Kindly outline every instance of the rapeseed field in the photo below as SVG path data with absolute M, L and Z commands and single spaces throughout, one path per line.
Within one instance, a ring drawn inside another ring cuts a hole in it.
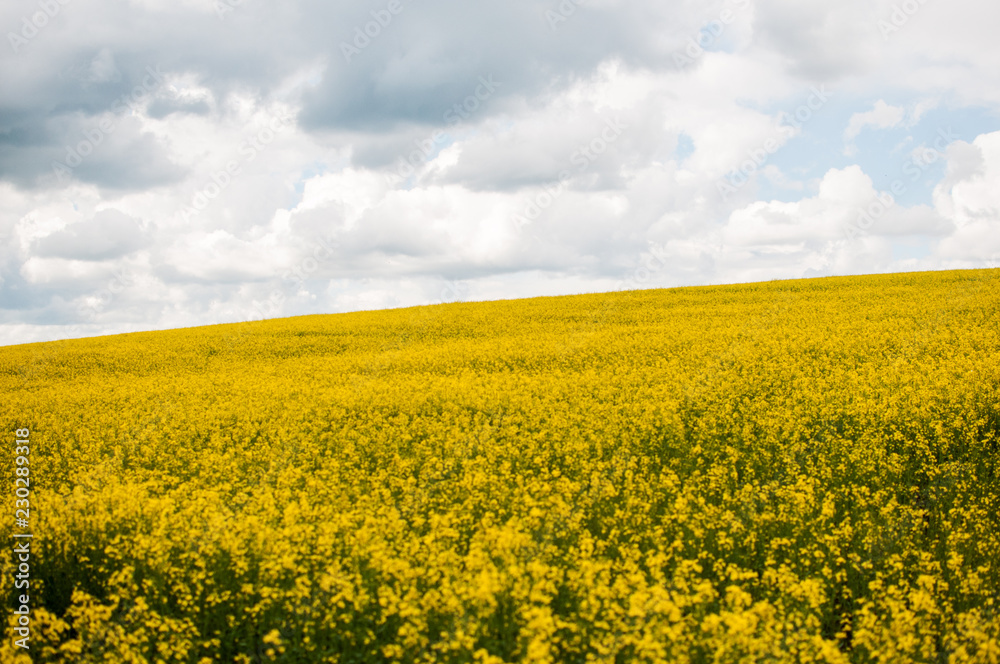
M 30 429 L 31 589 L 14 591 L 15 554 L 0 556 L 7 608 L 31 593 L 30 651 L 13 645 L 16 616 L 6 609 L 0 660 L 8 662 L 615 662 L 1000 662 L 1000 270 L 983 270 L 823 279 L 476 303 L 268 321 L 0 348 L 0 425 L 9 454 L 0 464 L 9 516 L 0 521 L 2 541 L 14 543 L 15 430 Z

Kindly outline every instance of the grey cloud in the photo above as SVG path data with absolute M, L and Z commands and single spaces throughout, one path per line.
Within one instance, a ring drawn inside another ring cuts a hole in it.
M 755 203 L 754 187 L 747 187 L 732 201 L 721 200 L 710 172 L 744 133 L 733 110 L 743 102 L 762 109 L 806 80 L 840 81 L 844 105 L 865 89 L 922 87 L 996 96 L 987 8 L 966 0 L 947 6 L 930 3 L 906 30 L 920 48 L 906 49 L 907 34 L 885 49 L 874 23 L 885 2 L 753 1 L 510 0 L 504 3 L 402 0 L 404 10 L 348 62 L 340 49 L 390 0 L 258 0 L 238 4 L 220 20 L 208 2 L 74 0 L 42 33 L 19 53 L 0 48 L 0 321 L 44 323 L 76 320 L 76 304 L 102 287 L 105 272 L 129 264 L 147 281 L 106 308 L 105 331 L 121 331 L 124 320 L 167 326 L 204 323 L 268 294 L 319 237 L 338 243 L 312 275 L 299 313 L 406 300 L 400 274 L 440 291 L 439 274 L 454 279 L 487 278 L 496 297 L 538 293 L 546 280 L 596 289 L 632 272 L 650 240 L 666 247 L 658 283 L 761 278 L 797 273 L 805 265 L 854 265 L 853 253 L 837 259 L 833 226 L 788 232 L 770 216 L 722 244 L 732 211 Z M 234 154 L 233 137 L 276 107 L 298 109 L 297 123 L 191 221 L 177 213 Z M 150 255 L 134 253 L 151 241 L 129 218 L 101 215 L 29 244 L 27 261 L 16 233 L 26 218 L 46 225 L 68 217 L 70 205 L 134 206 L 139 192 L 145 217 L 164 221 Z M 436 163 L 406 184 L 380 180 L 438 128 L 462 143 L 457 164 Z M 930 209 L 886 217 L 867 239 L 889 245 L 879 234 L 940 235 L 953 231 Z M 734 25 L 680 72 L 673 58 L 724 8 L 743 3 Z M 599 158 L 580 171 L 571 156 L 598 132 L 618 107 L 632 126 Z M 516 236 L 508 217 L 533 199 L 566 168 L 574 177 L 543 213 Z M 955 144 L 936 200 L 983 167 L 984 153 L 974 146 Z M 54 177 L 52 167 L 109 117 L 116 125 L 69 174 L 72 187 Z M 458 126 L 450 126 L 446 112 L 475 92 L 481 76 L 492 76 L 501 86 Z M 164 75 L 132 109 L 120 104 L 147 78 L 150 66 Z M 676 135 L 682 130 L 695 138 L 695 153 L 680 166 L 675 163 Z M 17 26 L 23 10 L 21 3 L 0 3 L 0 25 Z M 788 148 L 776 162 L 788 174 L 804 163 L 803 150 Z M 961 242 L 978 250 L 997 234 L 991 226 Z M 601 82 L 596 66 L 621 62 L 619 74 Z M 955 209 L 966 210 L 969 185 L 957 188 Z M 546 18 L 568 6 L 566 20 Z M 840 199 L 861 189 L 851 186 L 836 194 Z M 818 147 L 807 161 L 824 159 Z
M 954 232 L 956 228 L 953 222 L 945 218 L 934 208 L 924 205 L 918 205 L 904 210 L 900 209 L 893 209 L 884 220 L 879 220 L 873 229 L 874 234 L 893 236 L 908 235 L 945 236 Z
M 97 212 L 92 219 L 73 224 L 61 230 L 41 238 L 34 243 L 32 249 L 35 256 L 93 261 L 98 261 L 118 258 L 148 246 L 151 241 L 150 236 L 144 231 L 136 220 L 113 208 Z
M 472 190 L 514 190 L 528 186 L 546 186 L 554 184 L 564 171 L 574 178 L 572 186 L 592 190 L 617 189 L 624 185 L 620 172 L 623 164 L 646 163 L 652 154 L 662 149 L 661 145 L 672 139 L 672 134 L 651 120 L 655 113 L 638 120 L 631 114 L 605 112 L 601 114 L 582 112 L 572 119 L 556 127 L 540 125 L 519 130 L 510 136 L 501 135 L 467 143 L 457 164 L 439 178 L 444 182 L 462 185 Z
M 198 115 L 207 115 L 211 110 L 209 104 L 204 100 L 186 101 L 182 100 L 164 99 L 160 98 L 153 101 L 147 109 L 147 113 L 151 118 L 158 119 L 162 119 L 174 113 L 184 113 Z
M 859 73 L 878 57 L 881 40 L 875 27 L 879 17 L 877 4 L 860 0 L 846 0 L 838 3 L 806 2 L 799 0 L 770 0 L 755 3 L 754 23 L 755 41 L 786 56 L 793 73 L 813 81 L 833 81 L 847 75 Z
M 301 95 L 300 127 L 313 132 L 352 132 L 360 164 L 380 167 L 400 153 L 385 147 L 386 137 L 401 132 L 400 150 L 425 128 L 445 127 L 444 112 L 473 92 L 480 76 L 492 75 L 504 84 L 473 119 L 473 124 L 522 101 L 557 93 L 612 56 L 639 67 L 673 69 L 672 56 L 700 22 L 718 14 L 717 7 L 692 8 L 682 4 L 562 3 L 574 9 L 553 28 L 545 12 L 560 13 L 559 1 L 517 0 L 501 4 L 473 4 L 451 0 L 403 0 L 403 10 L 349 63 L 340 48 L 386 7 L 384 2 L 357 3 L 310 0 L 286 3 L 242 3 L 222 17 L 181 4 L 153 10 L 136 4 L 76 0 L 46 32 L 21 53 L 0 50 L 0 150 L 0 178 L 26 188 L 61 184 L 42 177 L 84 128 L 119 106 L 118 101 L 142 84 L 149 66 L 169 75 L 194 75 L 219 101 L 234 91 L 255 90 L 263 100 L 277 94 L 285 78 L 313 62 L 327 62 L 321 82 Z M 181 175 L 169 165 L 159 141 L 148 137 L 121 151 L 87 160 L 73 175 L 81 181 L 121 189 L 137 189 L 171 182 Z M 149 116 L 159 120 L 173 113 L 211 114 L 207 102 L 180 102 L 160 87 L 147 99 Z M 6 10 L 8 22 L 20 20 L 13 9 Z M 92 38 L 97 29 L 104 44 Z
M 107 114 L 91 117 L 74 114 L 54 118 L 44 124 L 29 121 L 0 135 L 0 177 L 27 188 L 45 185 L 63 184 L 76 180 L 115 190 L 132 190 L 176 182 L 183 174 L 183 170 L 170 161 L 163 146 L 131 117 Z
M 568 84 L 611 56 L 652 68 L 673 67 L 672 59 L 655 45 L 667 39 L 680 45 L 689 33 L 677 29 L 678 19 L 687 12 L 675 4 L 664 16 L 649 17 L 657 10 L 619 5 L 581 6 L 553 31 L 546 19 L 545 11 L 557 11 L 560 4 L 523 0 L 499 4 L 474 4 L 446 1 L 405 4 L 403 11 L 348 62 L 341 45 L 365 44 L 364 37 L 358 37 L 357 29 L 372 21 L 366 7 L 345 14 L 336 24 L 328 69 L 320 88 L 306 96 L 300 123 L 309 130 L 344 128 L 387 129 L 405 121 L 441 126 L 441 116 L 453 100 L 463 99 L 480 76 L 489 72 L 505 83 L 499 97 L 534 96 Z

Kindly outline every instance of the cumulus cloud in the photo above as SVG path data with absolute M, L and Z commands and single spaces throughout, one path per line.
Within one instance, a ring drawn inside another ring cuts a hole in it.
M 782 55 L 795 73 L 807 79 L 821 81 L 835 81 L 846 76 L 864 71 L 878 55 L 878 33 L 874 30 L 879 13 L 879 4 L 863 0 L 848 0 L 835 4 L 815 1 L 771 0 L 755 3 L 755 38 L 763 45 Z
M 868 175 L 857 165 L 841 169 L 831 169 L 823 178 L 815 195 L 792 202 L 760 201 L 733 212 L 724 229 L 725 242 L 730 245 L 764 251 L 797 250 L 822 252 L 862 235 L 869 237 L 916 236 L 944 236 L 954 229 L 954 224 L 932 207 L 925 205 L 908 207 L 896 204 L 890 193 L 877 191 Z
M 32 249 L 34 255 L 44 258 L 58 258 L 91 261 L 97 261 L 118 258 L 147 246 L 151 243 L 151 235 L 142 228 L 138 221 L 118 210 L 108 209 L 96 213 L 92 219 L 72 224 L 55 232 L 35 240 Z
M 0 343 L 284 315 L 446 301 L 607 290 L 623 283 L 645 287 L 886 270 L 986 265 L 996 250 L 997 182 L 996 108 L 1000 108 L 1000 54 L 993 31 L 1000 8 L 968 0 L 925 5 L 887 38 L 877 27 L 893 13 L 894 0 L 831 2 L 778 0 L 642 3 L 596 0 L 582 4 L 521 0 L 494 6 L 439 0 L 404 2 L 388 20 L 379 6 L 307 1 L 246 3 L 75 0 L 32 36 L 0 56 Z M 925 145 L 944 126 L 961 134 L 900 200 L 883 203 L 903 150 Z M 23 6 L 0 5 L 0 23 L 21 30 Z M 817 88 L 829 91 L 829 101 L 790 123 Z M 720 196 L 719 182 L 738 170 L 747 176 L 733 195 Z M 923 258 L 898 258 L 905 241 L 927 245 Z
M 948 162 L 947 175 L 934 190 L 935 207 L 955 223 L 957 230 L 940 244 L 939 253 L 942 258 L 968 265 L 979 261 L 1000 262 L 1000 131 L 978 136 L 972 143 L 957 142 L 950 147 L 947 154 Z
M 863 130 L 869 127 L 880 129 L 887 129 L 897 127 L 903 123 L 906 112 L 902 107 L 888 105 L 882 100 L 878 100 L 870 111 L 854 113 L 851 117 L 842 135 L 847 143 L 844 150 L 844 155 L 851 156 L 857 154 L 857 148 L 854 144 L 855 140 Z M 917 112 L 922 113 L 924 109 L 920 107 Z
M 882 100 L 878 100 L 871 111 L 853 114 L 844 133 L 844 138 L 848 140 L 854 140 L 865 127 L 873 127 L 882 129 L 896 127 L 903 121 L 905 114 L 905 109 L 887 104 Z

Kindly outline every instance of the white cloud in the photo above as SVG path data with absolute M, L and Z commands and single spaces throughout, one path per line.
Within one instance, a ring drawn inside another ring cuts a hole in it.
M 103 260 L 116 258 L 133 252 L 148 245 L 151 239 L 143 228 L 140 222 L 117 210 L 110 208 L 97 212 L 92 219 L 75 223 L 49 234 L 35 239 L 31 250 L 36 256 L 83 260 Z
M 894 0 L 831 3 L 766 0 L 715 3 L 584 3 L 554 33 L 531 0 L 513 0 L 502 7 L 448 1 L 409 8 L 348 66 L 337 45 L 369 11 L 359 6 L 296 0 L 286 3 L 241 3 L 220 22 L 209 0 L 132 0 L 129 6 L 78 0 L 73 21 L 54 22 L 22 53 L 0 52 L 0 135 L 6 137 L 0 157 L 0 342 L 209 323 L 257 315 L 282 315 L 428 303 L 461 284 L 464 299 L 478 299 L 611 289 L 657 255 L 663 262 L 641 285 L 654 286 L 985 264 L 996 251 L 1000 157 L 995 133 L 979 135 L 1000 106 L 1000 49 L 993 34 L 1000 8 L 968 0 L 926 5 L 886 41 L 876 23 L 893 11 Z M 911 201 L 894 204 L 856 238 L 845 234 L 907 151 L 949 124 L 969 140 L 948 147 L 946 174 L 929 167 L 910 187 Z M 912 128 L 912 136 L 877 159 L 877 142 L 857 166 L 836 154 L 872 129 Z M 107 118 L 114 128 L 75 171 L 71 183 L 55 181 L 51 165 Z M 680 70 L 673 56 L 727 7 L 734 12 L 722 38 Z M 805 103 L 813 86 L 826 86 L 834 100 L 795 130 L 776 128 L 782 116 Z M 747 164 L 771 138 L 775 149 L 728 201 L 719 196 L 718 180 Z M 391 182 L 400 158 L 437 130 L 448 131 L 440 151 L 418 157 L 413 177 Z M 502 84 L 455 126 L 444 115 L 489 76 Z M 76 308 L 103 302 L 102 289 L 124 268 L 136 278 L 86 322 Z M 117 108 L 114 103 L 141 83 L 152 66 L 163 78 L 133 105 Z M 929 255 L 904 262 L 893 257 L 902 243 L 927 243 Z M 614 141 L 599 141 L 608 120 L 629 125 Z M 534 202 L 539 214 L 519 231 L 512 219 Z M 678 165 L 675 146 L 681 134 L 691 138 L 692 152 Z M 292 118 L 279 132 L 261 134 L 275 116 Z M 16 25 L 21 14 L 4 4 L 0 17 Z M 553 190 L 563 169 L 572 176 Z
M 906 113 L 904 108 L 886 104 L 883 100 L 878 100 L 870 111 L 853 114 L 844 133 L 844 138 L 849 141 L 853 141 L 865 127 L 873 127 L 881 129 L 894 128 L 903 122 Z
M 955 223 L 957 230 L 941 243 L 938 252 L 942 259 L 960 262 L 965 265 L 973 264 L 977 261 L 1000 261 L 1000 131 L 978 136 L 972 143 L 956 142 L 947 151 L 948 169 L 946 177 L 934 190 L 935 207 Z
M 820 247 L 829 241 L 842 239 L 846 227 L 853 221 L 857 211 L 876 196 L 871 180 L 857 165 L 840 170 L 832 169 L 823 177 L 817 195 L 794 202 L 760 201 L 732 213 L 724 230 L 725 244 L 746 247 L 773 247 L 785 246 L 793 248 Z

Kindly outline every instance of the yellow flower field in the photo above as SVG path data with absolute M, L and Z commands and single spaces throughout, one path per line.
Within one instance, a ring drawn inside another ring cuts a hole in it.
M 7 516 L 0 520 L 3 542 L 14 542 L 15 429 L 31 430 L 31 650 L 14 646 L 15 555 L 0 556 L 5 608 L 1 662 L 943 662 L 1000 663 L 1000 270 L 984 270 L 807 280 L 452 305 L 259 322 L 0 348 L 0 425 L 8 453 L 0 463 Z

